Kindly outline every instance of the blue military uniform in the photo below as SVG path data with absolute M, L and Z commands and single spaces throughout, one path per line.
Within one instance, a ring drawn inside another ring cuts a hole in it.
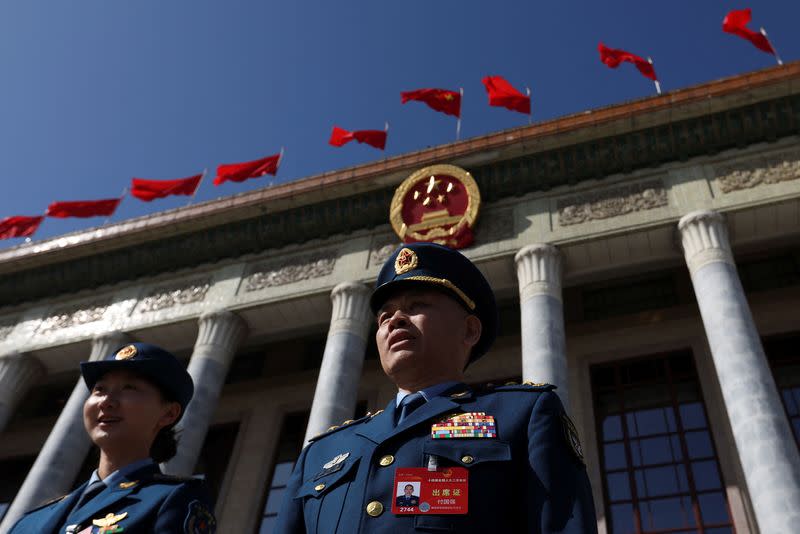
M 212 512 L 208 492 L 203 482 L 196 479 L 163 475 L 156 464 L 152 463 L 127 475 L 119 482 L 105 489 L 78 507 L 75 506 L 84 492 L 88 481 L 71 493 L 33 510 L 24 515 L 11 530 L 9 534 L 79 533 L 120 532 L 135 534 L 141 533 L 190 534 L 215 532 L 216 521 Z
M 115 533 L 201 534 L 216 532 L 216 523 L 209 493 L 203 481 L 197 479 L 164 475 L 153 460 L 144 459 L 124 467 L 101 480 L 106 485 L 97 493 L 91 492 L 90 483 L 99 478 L 96 471 L 92 478 L 69 494 L 49 502 L 26 513 L 11 530 L 9 534 Z M 193 395 L 194 387 L 191 377 L 174 355 L 159 347 L 143 343 L 133 343 L 120 348 L 101 361 L 81 362 L 81 373 L 90 392 L 104 374 L 113 370 L 127 370 L 142 376 L 160 388 L 167 398 L 181 404 L 181 417 Z
M 399 409 L 394 399 L 384 410 L 355 421 L 346 422 L 315 439 L 302 451 L 287 487 L 275 532 L 279 534 L 388 533 L 417 532 L 582 534 L 596 532 L 596 520 L 591 491 L 577 434 L 551 385 L 526 383 L 474 390 L 462 384 L 453 384 L 448 388 L 433 388 L 437 393 L 427 400 L 398 423 Z M 418 284 L 444 291 L 482 321 L 482 337 L 472 350 L 470 362 L 485 354 L 497 335 L 497 311 L 491 288 L 475 266 L 460 253 L 437 245 L 420 243 L 398 248 L 382 269 L 371 302 L 374 312 L 395 292 Z M 457 467 L 468 471 L 468 511 L 464 514 L 427 514 L 420 503 L 419 514 L 393 513 L 391 507 L 398 489 L 394 473 L 401 468 L 431 467 L 438 469 Z M 483 414 L 494 419 L 494 430 L 480 437 L 436 439 L 431 426 L 450 420 L 458 414 Z

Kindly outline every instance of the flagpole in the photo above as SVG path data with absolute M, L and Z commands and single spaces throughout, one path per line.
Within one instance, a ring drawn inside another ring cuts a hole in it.
M 529 101 L 529 107 L 530 105 L 528 124 L 531 125 L 532 123 L 532 106 L 530 101 L 531 95 L 531 91 L 529 87 L 526 87 L 526 91 Z
M 655 80 L 654 81 L 655 87 L 658 95 L 661 95 L 662 93 L 659 81 L 657 79 Z M 650 57 L 646 58 L 650 65 L 653 65 L 653 61 Z
M 778 65 L 783 65 L 783 63 L 776 49 L 769 39 L 766 30 L 762 27 L 761 26 L 760 31 L 760 32 L 764 37 L 767 41 L 774 52 L 775 57 Z
M 461 122 L 461 110 L 463 107 L 463 95 L 464 93 L 463 88 L 459 88 L 460 95 L 459 116 L 457 120 L 456 136 L 456 140 L 458 141 L 460 140 Z
M 124 187 L 120 196 L 120 204 L 122 200 L 126 195 L 128 190 L 128 189 L 126 186 L 125 189 Z M 112 216 L 111 215 L 105 219 L 101 226 L 104 226 L 108 224 Z M 116 213 L 116 208 L 115 211 Z
M 200 187 L 207 174 L 207 168 L 204 168 L 204 170 L 198 183 L 192 194 L 189 199 L 186 205 L 187 206 L 191 205 L 196 195 L 197 189 L 198 191 Z

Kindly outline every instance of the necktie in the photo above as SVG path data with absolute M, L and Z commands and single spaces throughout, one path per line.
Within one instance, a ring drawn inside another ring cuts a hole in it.
M 425 403 L 425 399 L 419 391 L 406 396 L 401 400 L 400 407 L 400 414 L 397 423 L 399 424 L 421 405 Z
M 96 496 L 106 488 L 105 483 L 101 480 L 96 480 L 87 487 L 84 493 L 77 503 L 73 509 L 73 511 L 78 509 L 86 503 Z

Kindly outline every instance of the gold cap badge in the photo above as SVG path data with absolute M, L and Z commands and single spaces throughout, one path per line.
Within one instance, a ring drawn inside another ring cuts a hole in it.
M 133 357 L 137 354 L 137 348 L 133 345 L 129 345 L 124 347 L 117 352 L 115 356 L 115 360 L 125 360 L 129 359 Z
M 412 250 L 404 247 L 398 254 L 395 261 L 395 271 L 397 275 L 400 275 L 408 272 L 418 267 L 419 261 L 417 254 Z

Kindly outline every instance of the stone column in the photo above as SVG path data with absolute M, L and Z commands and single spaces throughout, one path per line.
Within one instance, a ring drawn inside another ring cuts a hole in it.
M 179 438 L 177 455 L 163 466 L 166 472 L 177 475 L 186 476 L 192 475 L 199 456 L 224 383 L 231 363 L 240 344 L 246 338 L 247 328 L 246 323 L 237 314 L 222 310 L 203 314 L 199 320 L 199 332 L 187 370 L 194 381 L 194 395 L 177 427 Z
M 533 244 L 522 249 L 515 255 L 520 297 L 522 354 L 522 372 L 524 381 L 552 383 L 558 387 L 557 392 L 566 410 L 569 409 L 568 377 L 561 280 L 562 261 L 560 251 L 550 244 Z
M 345 282 L 336 286 L 331 293 L 332 307 L 332 316 L 305 437 L 306 442 L 313 437 L 325 431 L 331 426 L 353 417 L 355 409 L 370 325 L 372 317 L 369 307 L 370 290 L 364 284 Z
M 75 479 L 91 447 L 91 442 L 84 428 L 83 421 L 83 405 L 88 396 L 89 392 L 81 376 L 77 382 L 71 394 L 32 467 L 0 525 L 0 532 L 5 532 L 28 510 L 47 500 L 64 494 L 70 491 L 75 483 Z M 89 361 L 96 361 L 104 358 L 120 346 L 130 341 L 126 335 L 119 332 L 96 337 L 93 341 Z
M 34 356 L 16 353 L 11 353 L 0 357 L 0 433 L 4 430 L 11 418 L 18 403 L 36 381 L 46 373 L 44 367 Z
M 678 225 L 686 261 L 688 265 L 724 401 L 758 525 L 761 533 L 795 532 L 800 521 L 800 457 L 743 290 L 734 262 L 723 216 L 713 211 L 697 211 L 682 217 Z

